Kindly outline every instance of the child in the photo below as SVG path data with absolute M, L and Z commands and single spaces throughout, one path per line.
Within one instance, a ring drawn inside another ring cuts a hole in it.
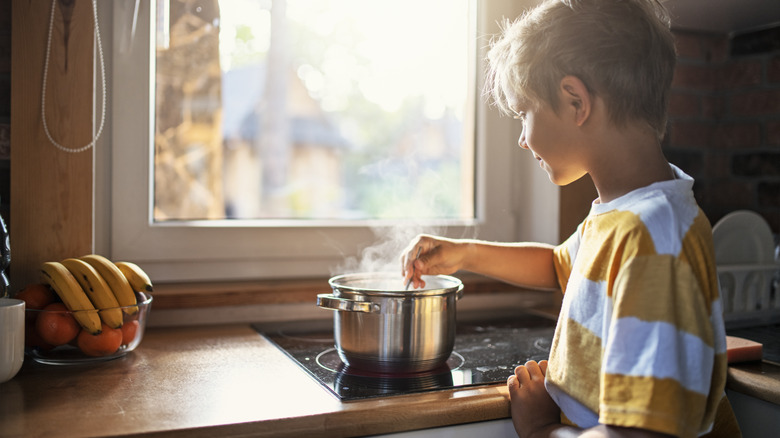
M 524 124 L 518 145 L 532 152 L 553 183 L 564 186 L 589 173 L 599 193 L 589 214 L 572 236 L 559 246 L 528 243 L 505 244 L 422 235 L 415 239 L 402 256 L 403 273 L 417 288 L 425 285 L 420 275 L 450 274 L 464 269 L 528 287 L 559 288 L 565 293 L 548 362 L 528 362 L 507 379 L 513 422 L 519 436 L 701 436 L 740 436 L 739 429 L 724 393 L 727 363 L 725 338 L 710 224 L 694 200 L 692 179 L 665 159 L 660 144 L 666 125 L 666 110 L 675 63 L 674 39 L 663 7 L 655 0 L 548 0 L 515 22 L 505 24 L 501 38 L 491 44 L 486 89 L 498 107 Z

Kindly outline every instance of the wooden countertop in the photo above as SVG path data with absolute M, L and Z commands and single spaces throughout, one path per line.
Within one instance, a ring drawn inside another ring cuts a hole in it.
M 728 373 L 727 388 L 774 404 L 780 405 L 780 366 L 766 361 L 760 362 L 753 362 L 738 364 L 734 364 L 729 367 Z
M 70 437 L 141 435 L 202 437 L 257 436 L 303 436 L 307 434 L 349 436 L 386 433 L 509 417 L 508 395 L 503 385 L 408 395 L 365 401 L 343 403 L 312 379 L 280 351 L 247 325 L 157 328 L 148 330 L 140 346 L 123 358 L 91 365 L 65 366 L 47 366 L 26 360 L 19 374 L 13 379 L 0 385 L 0 436 L 47 436 Z
M 67 366 L 46 366 L 27 360 L 16 378 L 0 385 L 0 437 L 33 436 L 82 437 L 97 436 L 137 436 L 141 435 L 198 437 L 261 436 L 352 436 L 387 433 L 510 417 L 508 394 L 504 384 L 352 402 L 341 402 L 250 327 L 243 325 L 230 325 L 149 329 L 137 350 L 120 359 L 89 365 Z M 780 404 L 780 368 L 766 362 L 734 366 L 729 372 L 729 388 Z

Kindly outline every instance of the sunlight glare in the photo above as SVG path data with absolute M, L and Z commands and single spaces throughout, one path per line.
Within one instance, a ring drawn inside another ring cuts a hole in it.
M 328 47 L 319 72 L 312 68 L 301 68 L 297 71 L 312 95 L 321 100 L 324 108 L 330 111 L 343 110 L 347 102 L 345 95 L 352 86 L 349 82 L 354 81 L 367 99 L 389 112 L 396 111 L 405 100 L 411 97 L 423 97 L 426 102 L 426 115 L 435 118 L 440 117 L 446 106 L 461 111 L 467 82 L 467 41 L 451 41 L 448 26 L 458 27 L 467 20 L 468 9 L 462 4 L 446 0 L 397 0 L 393 2 L 369 0 L 288 0 L 287 15 L 289 19 L 324 37 L 329 37 L 336 32 L 335 40 L 342 43 Z M 230 70 L 235 52 L 243 50 L 267 50 L 269 37 L 270 15 L 267 9 L 272 2 L 253 0 L 231 0 L 220 2 L 222 33 L 220 40 L 223 70 Z M 250 26 L 255 40 L 247 47 L 241 47 L 236 40 L 236 29 L 240 26 Z M 348 44 L 354 47 L 357 54 L 344 51 Z M 430 16 L 438 17 L 435 23 L 429 21 Z M 452 69 L 453 63 L 463 68 Z

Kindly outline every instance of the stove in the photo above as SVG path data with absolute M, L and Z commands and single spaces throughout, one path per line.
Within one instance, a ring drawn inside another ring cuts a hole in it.
M 458 318 L 454 350 L 447 362 L 439 368 L 426 372 L 410 374 L 385 374 L 351 368 L 341 361 L 335 349 L 332 324 L 301 330 L 294 326 L 269 328 L 259 324 L 254 327 L 260 334 L 270 341 L 301 367 L 314 379 L 342 401 L 348 401 L 500 383 L 505 383 L 515 367 L 529 360 L 542 360 L 548 357 L 556 322 L 549 318 L 528 313 L 519 313 L 509 316 L 485 316 L 474 318 Z

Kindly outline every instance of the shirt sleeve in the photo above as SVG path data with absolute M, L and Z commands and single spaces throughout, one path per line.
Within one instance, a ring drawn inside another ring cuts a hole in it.
M 553 251 L 553 261 L 556 275 L 561 291 L 565 293 L 569 278 L 571 274 L 574 260 L 579 244 L 580 239 L 578 227 L 578 231 L 574 233 L 565 241 L 561 244 L 555 247 Z

